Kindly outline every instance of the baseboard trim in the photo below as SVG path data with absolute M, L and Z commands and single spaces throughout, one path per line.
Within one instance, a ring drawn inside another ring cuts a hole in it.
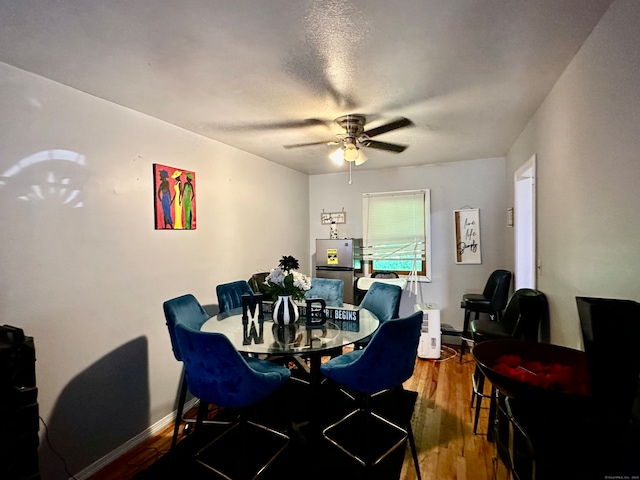
M 164 429 L 175 421 L 177 410 L 161 419 L 111 452 L 87 467 L 72 477 L 78 480 L 86 480 L 111 463 L 141 443 Z M 198 398 L 191 398 L 185 405 L 185 411 L 191 409 L 197 402 Z

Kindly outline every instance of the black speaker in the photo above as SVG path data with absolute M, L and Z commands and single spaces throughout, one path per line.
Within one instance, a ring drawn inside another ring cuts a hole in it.
M 35 351 L 33 338 L 24 335 L 22 329 L 6 325 L 0 327 L 0 460 L 0 478 L 8 480 L 39 480 L 38 445 L 39 418 L 35 369 Z

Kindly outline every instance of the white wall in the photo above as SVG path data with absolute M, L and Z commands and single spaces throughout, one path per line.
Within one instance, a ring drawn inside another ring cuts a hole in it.
M 492 270 L 504 267 L 503 257 L 506 232 L 506 190 L 504 172 L 505 158 L 493 158 L 423 166 L 364 171 L 353 168 L 353 185 L 348 185 L 348 173 L 311 176 L 309 182 L 310 252 L 315 255 L 315 238 L 329 238 L 329 226 L 320 224 L 320 212 L 347 211 L 347 223 L 338 225 L 339 237 L 362 238 L 362 193 L 418 189 L 431 189 L 432 283 L 423 283 L 417 297 L 408 291 L 403 292 L 400 314 L 405 315 L 412 314 L 415 302 L 436 302 L 441 309 L 441 322 L 451 325 L 458 330 L 462 329 L 463 313 L 459 306 L 462 295 L 469 292 L 481 292 Z M 480 209 L 482 265 L 456 265 L 453 211 L 468 206 Z
M 551 342 L 581 349 L 582 340 L 575 300 L 576 296 L 612 297 L 640 300 L 640 221 L 640 110 L 640 3 L 635 0 L 617 0 L 611 6 L 511 149 L 507 157 L 507 181 L 513 183 L 513 172 L 533 154 L 537 154 L 537 186 L 538 256 L 542 266 L 537 285 L 549 297 L 551 310 Z M 513 261 L 512 238 L 510 240 L 508 261 Z
M 216 304 L 215 285 L 248 277 L 254 272 L 275 266 L 281 255 L 290 254 L 300 259 L 303 268 L 308 270 L 309 244 L 308 221 L 308 176 L 39 77 L 0 63 L 0 175 L 9 172 L 1 179 L 0 250 L 0 322 L 20 328 L 35 339 L 40 412 L 50 429 L 50 440 L 67 462 L 72 473 L 76 473 L 173 411 L 181 366 L 173 357 L 162 311 L 162 301 L 191 292 L 204 304 Z M 197 186 L 197 229 L 192 231 L 154 231 L 152 168 L 153 162 L 195 171 Z M 53 160 L 29 166 L 19 162 L 35 153 L 63 148 L 85 157 L 84 165 L 73 161 Z M 69 478 L 43 441 L 41 447 L 43 480 Z M 62 189 L 79 188 L 82 208 L 72 208 L 76 200 L 64 205 Z M 284 223 L 299 228 L 280 229 Z M 32 194 L 40 187 L 41 197 Z

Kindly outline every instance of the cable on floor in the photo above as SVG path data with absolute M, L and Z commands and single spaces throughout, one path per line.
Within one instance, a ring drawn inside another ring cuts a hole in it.
M 62 461 L 64 469 L 67 474 L 72 480 L 77 480 L 77 478 L 69 471 L 68 466 L 64 458 L 53 446 L 50 440 L 49 435 L 49 431 L 48 426 L 44 420 L 40 415 L 39 418 L 44 427 L 46 443 L 54 454 Z

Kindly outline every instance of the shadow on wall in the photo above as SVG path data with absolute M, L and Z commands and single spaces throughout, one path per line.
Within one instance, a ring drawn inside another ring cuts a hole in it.
M 67 480 L 71 473 L 76 474 L 149 427 L 148 344 L 146 337 L 139 337 L 113 351 L 73 378 L 60 394 L 48 421 L 48 436 L 54 450 L 63 458 L 64 462 L 53 451 L 42 434 L 39 452 L 40 470 L 43 480 Z M 65 471 L 65 461 L 69 472 Z

